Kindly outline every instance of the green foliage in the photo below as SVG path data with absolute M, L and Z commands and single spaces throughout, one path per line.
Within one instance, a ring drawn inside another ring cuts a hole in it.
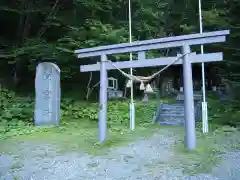
M 1 69 L 8 69 L 7 77 L 13 69 L 16 70 L 16 74 L 23 86 L 29 81 L 33 82 L 32 76 L 27 76 L 34 73 L 37 64 L 41 58 L 45 61 L 52 61 L 58 64 L 61 69 L 61 77 L 64 83 L 70 80 L 79 84 L 87 84 L 86 80 L 87 73 L 83 74 L 79 73 L 79 64 L 84 63 L 83 61 L 77 61 L 73 53 L 75 49 L 116 43 L 129 42 L 128 25 L 128 1 L 122 0 L 118 1 L 106 0 L 100 2 L 97 0 L 74 0 L 66 1 L 52 0 L 34 1 L 26 0 L 15 4 L 8 1 L 1 2 L 0 7 L 0 24 L 4 24 L 4 28 L 1 29 L 0 46 Z M 155 38 L 199 32 L 198 13 L 198 1 L 182 0 L 154 0 L 150 1 L 134 0 L 132 3 L 132 28 L 133 40 L 139 40 Z M 223 76 L 228 79 L 240 82 L 238 70 L 240 64 L 238 63 L 239 55 L 239 13 L 240 1 L 209 0 L 202 2 L 204 31 L 209 31 L 223 29 L 230 29 L 231 33 L 227 43 L 211 46 L 218 51 L 223 51 L 227 62 L 222 64 L 217 65 L 218 72 L 218 76 Z M 129 59 L 129 54 L 118 54 L 113 57 L 108 57 L 119 61 Z M 162 55 L 158 50 L 150 57 Z M 144 74 L 148 74 L 149 70 L 144 69 Z M 118 75 L 118 72 L 113 72 L 114 77 Z M 204 47 L 206 52 L 211 49 Z M 124 78 L 119 77 L 120 81 Z
M 34 106 L 34 99 L 32 98 L 20 97 L 16 95 L 12 91 L 2 88 L 0 96 L 1 103 L 0 114 L 1 133 L 14 132 L 14 134 L 18 134 L 18 132 L 24 133 L 21 129 L 23 128 L 31 132 L 32 128 L 34 113 L 33 114 Z M 61 104 L 61 125 L 67 125 L 73 122 L 84 122 L 92 124 L 96 124 L 98 120 L 98 103 L 81 102 L 76 100 L 71 99 L 63 98 Z M 240 112 L 238 111 L 239 107 L 239 104 L 221 104 L 216 98 L 215 100 L 213 94 L 209 100 L 209 120 L 214 123 L 223 125 L 240 126 Z M 108 117 L 107 124 L 109 129 L 115 131 L 121 131 L 122 127 L 126 128 L 129 127 L 129 101 L 108 101 Z M 157 105 L 158 101 L 153 100 L 148 104 L 144 104 L 140 102 L 136 101 L 136 126 L 143 126 L 150 123 L 156 110 Z
M 0 119 L 0 134 L 16 135 L 34 132 L 36 129 L 32 128 L 33 122 L 34 112 L 34 99 L 32 98 L 20 97 L 14 94 L 13 92 L 6 89 L 2 89 L 0 96 L 1 100 Z M 61 125 L 70 125 L 76 122 L 84 122 L 92 125 L 97 123 L 98 119 L 98 104 L 96 103 L 82 102 L 70 99 L 63 98 L 61 104 Z M 107 124 L 110 129 L 114 131 L 119 131 L 120 129 L 129 127 L 129 101 L 109 101 L 108 106 L 108 119 Z M 147 105 L 145 105 L 140 102 L 136 102 L 136 125 L 143 125 L 152 121 L 153 114 L 156 109 L 157 102 L 155 101 Z
M 24 140 L 28 139 L 50 141 L 58 145 L 62 151 L 69 150 L 84 150 L 95 153 L 95 152 L 100 153 L 105 147 L 114 147 L 121 144 L 127 143 L 135 138 L 144 137 L 152 134 L 157 128 L 151 124 L 153 114 L 156 109 L 157 101 L 154 101 L 146 105 L 145 105 L 140 102 L 136 101 L 136 129 L 134 132 L 129 130 L 129 101 L 109 101 L 108 106 L 108 118 L 107 122 L 108 130 L 108 141 L 101 145 L 95 142 L 98 142 L 97 135 L 98 107 L 97 103 L 84 102 L 66 98 L 63 98 L 61 104 L 61 121 L 60 126 L 54 127 L 35 127 L 33 124 L 33 111 L 34 107 L 33 98 L 26 99 L 26 98 L 17 96 L 9 90 L 3 89 L 1 95 L 2 105 L 0 117 L 0 142 L 11 141 L 11 139 L 16 140 Z M 1 147 L 0 150 L 1 151 L 3 147 Z
M 1 105 L 0 112 L 0 123 L 1 127 L 0 129 L 0 133 L 5 133 L 11 131 L 16 128 L 18 130 L 20 130 L 23 126 L 27 125 L 32 122 L 33 118 L 33 104 L 32 100 L 26 100 L 26 98 L 21 98 L 17 97 L 14 93 L 4 88 L 2 88 L 0 92 L 0 103 L 1 101 L 0 107 Z
M 216 100 L 210 99 L 209 106 L 208 104 L 209 114 L 210 118 L 209 119 L 212 123 L 222 125 L 228 125 L 236 127 L 240 127 L 240 116 L 239 107 L 239 103 L 235 103 L 221 104 L 219 100 Z
M 61 113 L 63 121 L 66 123 L 70 120 L 77 120 L 97 122 L 98 120 L 98 107 L 97 103 L 91 103 L 75 102 L 69 103 L 72 101 L 63 101 L 61 107 Z M 108 104 L 108 119 L 107 123 L 109 128 L 114 128 L 115 125 L 122 125 L 128 127 L 129 125 L 129 102 L 127 101 L 110 101 Z M 152 120 L 153 114 L 156 109 L 156 102 L 151 103 L 147 105 L 138 102 L 136 105 L 136 111 L 137 125 L 150 122 Z

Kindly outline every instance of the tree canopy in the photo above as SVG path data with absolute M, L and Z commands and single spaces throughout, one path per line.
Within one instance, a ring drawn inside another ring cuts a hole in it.
M 60 66 L 62 73 L 62 80 L 65 82 L 80 81 L 78 76 L 87 76 L 79 73 L 79 67 L 84 61 L 77 60 L 73 53 L 74 49 L 124 42 L 128 42 L 128 0 L 62 0 L 21 0 L 17 1 L 11 0 L 2 0 L 0 3 L 0 22 L 1 26 L 0 33 L 0 65 L 2 77 L 12 77 L 13 82 L 25 85 L 34 75 L 36 66 L 39 61 L 51 61 L 56 63 Z M 139 0 L 132 0 L 132 16 L 133 40 L 139 40 L 193 33 L 199 32 L 198 13 L 198 0 L 153 0 L 149 1 Z M 223 51 L 225 62 L 215 66 L 219 75 L 224 77 L 231 81 L 240 82 L 238 70 L 240 63 L 237 61 L 240 56 L 239 43 L 240 33 L 239 29 L 240 23 L 239 17 L 240 0 L 234 0 L 230 1 L 222 0 L 204 0 L 202 3 L 204 32 L 209 31 L 225 29 L 231 29 L 231 34 L 226 43 L 211 46 L 210 50 L 214 50 Z M 127 56 L 116 56 L 117 59 L 123 59 Z M 210 48 L 206 47 L 206 51 Z

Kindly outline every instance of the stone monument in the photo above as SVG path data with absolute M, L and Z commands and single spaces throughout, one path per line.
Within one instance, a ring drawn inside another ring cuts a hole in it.
M 34 118 L 35 124 L 36 126 L 49 125 L 58 125 L 60 120 L 60 98 L 61 94 L 60 83 L 60 71 L 59 67 L 55 64 L 48 62 L 45 62 L 38 64 L 36 71 L 35 84 L 35 105 Z
M 144 97 L 142 98 L 142 102 L 145 103 L 147 103 L 149 101 L 148 94 L 144 92 Z

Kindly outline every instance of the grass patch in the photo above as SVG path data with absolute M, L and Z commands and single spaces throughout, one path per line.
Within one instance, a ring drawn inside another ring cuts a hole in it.
M 135 131 L 129 131 L 129 101 L 109 101 L 108 106 L 108 119 L 107 124 L 108 130 L 107 134 L 108 140 L 102 144 L 98 144 L 98 103 L 81 102 L 70 99 L 63 99 L 61 106 L 61 124 L 57 127 L 35 127 L 27 121 L 32 118 L 33 114 L 29 114 L 30 110 L 24 111 L 24 115 L 20 114 L 22 110 L 33 106 L 25 106 L 30 100 L 23 103 L 23 100 L 17 104 L 8 104 L 1 109 L 1 119 L 2 117 L 0 132 L 0 152 L 4 152 L 17 151 L 16 146 L 18 142 L 25 141 L 41 141 L 45 143 L 50 143 L 58 147 L 59 153 L 63 153 L 71 151 L 84 152 L 94 155 L 99 155 L 107 152 L 108 149 L 126 145 L 138 139 L 149 138 L 154 132 L 160 132 L 159 129 L 166 128 L 170 131 L 173 131 L 184 140 L 184 133 L 183 128 L 176 127 L 162 126 L 152 124 L 153 115 L 160 100 L 151 100 L 148 104 L 144 104 L 140 101 L 136 101 L 136 127 Z M 183 141 L 179 143 L 176 148 L 177 156 L 173 160 L 173 164 L 181 165 L 187 174 L 195 174 L 209 171 L 220 159 L 216 156 L 225 152 L 230 148 L 240 148 L 239 141 L 236 141 L 239 132 L 234 129 L 224 127 L 214 124 L 210 124 L 210 132 L 207 136 L 197 132 L 197 141 L 198 147 L 196 151 L 192 152 L 187 152 L 183 145 Z M 216 122 L 223 117 L 233 113 L 233 108 L 228 105 L 219 105 L 218 100 L 209 100 L 209 106 L 210 122 Z M 170 103 L 174 103 L 173 99 L 162 99 L 161 102 Z
M 177 157 L 175 157 L 173 164 L 180 164 L 184 172 L 189 175 L 195 175 L 203 173 L 207 173 L 211 172 L 212 168 L 222 161 L 219 155 L 220 155 L 237 148 L 240 143 L 240 140 L 238 140 L 240 133 L 236 128 L 232 128 L 227 126 L 220 127 L 220 128 L 210 124 L 211 130 L 207 135 L 200 133 L 200 128 L 197 132 L 197 149 L 193 151 L 188 151 L 184 146 L 183 140 L 176 148 Z
M 235 108 L 236 104 L 221 104 L 218 99 L 214 94 L 210 94 L 208 99 L 209 123 L 209 133 L 205 134 L 201 134 L 201 123 L 197 124 L 197 150 L 190 152 L 185 149 L 183 140 L 176 148 L 177 157 L 175 157 L 173 164 L 181 164 L 183 169 L 186 174 L 194 175 L 202 173 L 207 173 L 212 170 L 212 166 L 213 167 L 221 161 L 220 155 L 229 151 L 233 150 L 240 149 L 240 142 L 239 138 L 240 134 L 239 128 L 237 125 L 240 119 L 240 114 L 236 107 Z M 184 139 L 184 135 L 183 135 L 181 139 Z M 231 128 L 231 125 L 236 126 Z
M 160 101 L 155 100 L 151 100 L 148 104 L 144 104 L 139 101 L 136 102 L 136 127 L 135 131 L 129 131 L 129 101 L 110 101 L 108 105 L 108 120 L 107 124 L 108 128 L 107 136 L 108 138 L 106 142 L 98 145 L 98 108 L 97 103 L 78 102 L 70 100 L 64 100 L 61 106 L 61 125 L 57 127 L 34 127 L 33 125 L 19 122 L 16 124 L 9 126 L 9 122 L 6 126 L 2 126 L 2 133 L 0 135 L 0 142 L 5 145 L 0 147 L 1 152 L 9 152 L 15 143 L 21 141 L 41 141 L 55 145 L 59 148 L 59 152 L 63 153 L 71 151 L 77 151 L 86 152 L 92 154 L 99 154 L 105 152 L 107 148 L 112 148 L 124 145 L 139 138 L 146 138 L 150 136 L 160 128 L 158 125 L 153 125 L 152 122 L 153 115 L 156 110 L 157 105 Z M 161 100 L 167 103 L 167 99 Z
M 101 144 L 97 143 L 98 141 L 97 136 L 98 138 L 97 123 L 94 128 L 92 124 L 81 123 L 77 123 L 77 126 L 74 126 L 73 127 L 74 123 L 70 123 L 63 127 L 53 128 L 43 131 L 36 132 L 30 135 L 22 135 L 14 138 L 14 140 L 37 141 L 41 141 L 53 144 L 59 148 L 59 153 L 63 153 L 71 151 L 78 151 L 85 152 L 89 154 L 97 155 L 106 152 L 106 148 L 113 148 L 119 146 L 124 145 L 134 140 L 141 138 L 145 138 L 151 136 L 158 128 L 157 126 L 153 126 L 149 125 L 137 127 L 135 131 L 131 131 L 127 128 L 119 126 L 114 128 L 117 130 L 108 129 L 108 140 Z

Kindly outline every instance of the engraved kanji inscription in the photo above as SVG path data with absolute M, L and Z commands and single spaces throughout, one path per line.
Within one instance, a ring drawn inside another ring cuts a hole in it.
M 47 89 L 48 90 L 44 90 L 43 92 L 44 98 L 44 100 L 48 100 L 51 99 L 51 91 Z
M 43 111 L 43 112 L 45 116 L 49 116 L 53 113 L 48 109 L 47 109 Z
M 51 79 L 52 77 L 52 68 L 48 69 L 50 70 L 44 70 L 44 74 L 43 72 L 44 75 L 43 76 L 44 80 Z

